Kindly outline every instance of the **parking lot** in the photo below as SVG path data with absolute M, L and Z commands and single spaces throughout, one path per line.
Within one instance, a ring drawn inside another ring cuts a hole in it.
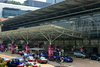
M 70 65 L 72 67 L 100 67 L 100 61 L 94 60 L 92 60 L 88 58 L 85 59 L 72 57 L 73 58 L 73 62 L 69 62 L 69 63 L 66 62 L 61 64 L 51 61 L 49 61 L 49 64 L 42 64 L 42 67 L 50 67 L 63 65 Z M 21 56 L 13 54 L 7 54 L 9 53 L 5 54 L 7 53 L 2 53 L 2 55 L 0 51 L 0 56 L 3 57 L 13 58 L 17 57 L 21 57 Z M 52 65 L 53 65 L 54 66 L 52 66 Z

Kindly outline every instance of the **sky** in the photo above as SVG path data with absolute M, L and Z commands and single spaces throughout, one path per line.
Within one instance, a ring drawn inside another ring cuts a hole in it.
M 17 1 L 22 3 L 27 0 L 15 0 L 13 1 Z M 46 2 L 46 0 L 36 0 L 39 1 Z

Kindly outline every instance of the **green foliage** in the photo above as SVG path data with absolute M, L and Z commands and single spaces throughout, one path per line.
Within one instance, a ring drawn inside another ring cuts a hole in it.
M 0 58 L 0 67 L 5 67 L 5 66 L 7 62 Z
M 27 3 L 22 3 L 27 6 L 29 5 Z
M 8 3 L 8 0 L 6 0 L 8 4 L 9 3 L 19 5 L 23 5 L 28 6 L 28 4 L 26 3 L 21 3 L 17 1 L 12 0 L 14 1 L 9 1 Z

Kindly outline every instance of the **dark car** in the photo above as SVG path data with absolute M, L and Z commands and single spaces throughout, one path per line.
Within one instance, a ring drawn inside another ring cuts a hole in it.
M 88 56 L 89 55 L 83 52 L 74 52 L 74 56 L 77 57 L 87 58 Z
M 22 58 L 15 58 L 11 59 L 11 60 L 7 62 L 7 67 L 16 67 L 20 64 L 21 64 L 25 62 Z
M 99 60 L 100 60 L 100 54 L 96 53 L 91 53 L 89 56 L 90 59 Z

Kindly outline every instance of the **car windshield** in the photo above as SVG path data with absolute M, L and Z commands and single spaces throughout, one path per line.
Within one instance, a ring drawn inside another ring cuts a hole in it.
M 11 60 L 8 58 L 2 58 L 5 60 Z
M 25 60 L 20 58 L 19 61 L 23 61 Z
M 82 54 L 86 54 L 87 53 L 81 52 Z
M 65 58 L 69 58 L 69 56 L 65 56 Z
M 30 56 L 29 55 L 29 59 L 34 59 L 34 57 Z
M 45 59 L 45 57 L 40 57 L 40 59 Z
M 95 54 L 98 56 L 100 56 L 100 54 Z
M 18 62 L 20 60 L 16 59 L 12 59 L 11 62 Z

